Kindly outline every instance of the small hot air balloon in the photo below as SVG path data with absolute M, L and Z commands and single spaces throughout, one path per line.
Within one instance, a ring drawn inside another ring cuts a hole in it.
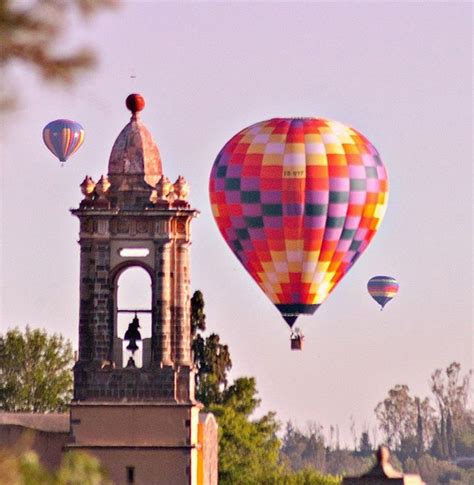
M 65 162 L 68 158 L 78 150 L 84 141 L 84 128 L 77 122 L 65 119 L 58 119 L 47 124 L 43 130 L 43 139 L 46 146 L 61 162 Z
M 217 156 L 210 175 L 210 198 L 213 214 L 221 234 L 238 259 L 267 296 L 275 305 L 291 328 L 300 314 L 313 314 L 325 300 L 367 247 L 377 230 L 384 215 L 388 197 L 388 183 L 386 170 L 375 147 L 359 132 L 338 122 L 313 118 L 274 118 L 245 128 L 228 141 Z
M 399 289 L 399 285 L 396 279 L 392 277 L 388 276 L 374 276 L 368 281 L 367 288 L 369 293 L 376 302 L 380 304 L 382 310 L 387 303 L 396 295 Z

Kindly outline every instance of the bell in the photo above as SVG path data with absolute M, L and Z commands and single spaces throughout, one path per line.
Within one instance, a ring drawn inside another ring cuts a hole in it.
M 141 335 L 138 329 L 140 327 L 138 318 L 136 314 L 132 321 L 129 325 L 127 330 L 124 336 L 124 340 L 129 341 L 129 345 L 125 348 L 133 353 L 138 349 L 136 342 L 141 339 Z
M 133 353 L 140 348 L 137 345 L 135 340 L 133 339 L 131 339 L 129 344 L 127 345 L 126 349 L 129 350 Z

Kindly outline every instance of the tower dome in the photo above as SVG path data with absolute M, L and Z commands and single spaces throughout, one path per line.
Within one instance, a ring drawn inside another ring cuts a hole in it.
M 128 190 L 137 185 L 143 185 L 143 181 L 150 186 L 154 187 L 163 173 L 160 154 L 157 146 L 153 139 L 152 135 L 140 119 L 139 113 L 145 106 L 144 98 L 139 94 L 130 94 L 126 100 L 126 106 L 132 113 L 130 121 L 119 134 L 114 144 L 110 155 L 108 167 L 108 175 L 114 187 L 126 186 Z

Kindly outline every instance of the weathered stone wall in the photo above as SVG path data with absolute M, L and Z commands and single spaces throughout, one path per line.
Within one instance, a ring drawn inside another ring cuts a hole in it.
M 80 243 L 81 248 L 79 342 L 79 359 L 75 367 L 75 400 L 122 399 L 140 400 L 169 399 L 178 402 L 194 399 L 194 375 L 190 369 L 192 365 L 191 346 L 189 267 L 190 223 L 196 212 L 192 210 L 147 210 L 129 210 L 85 207 L 72 212 L 80 218 Z M 123 369 L 121 360 L 115 358 L 122 349 L 114 347 L 122 344 L 116 330 L 117 280 L 122 271 L 133 266 L 142 266 L 149 272 L 152 282 L 152 332 L 147 363 L 143 369 Z M 144 246 L 151 249 L 149 254 L 141 259 L 123 257 L 119 255 L 121 248 Z
M 106 400 L 117 401 L 125 399 L 130 402 L 169 400 L 175 402 L 189 402 L 194 400 L 194 371 L 189 367 L 181 366 L 177 368 L 170 366 L 154 368 L 123 368 L 119 369 L 107 368 L 101 369 L 77 363 L 74 370 L 75 388 L 74 399 L 78 401 L 102 401 Z
M 108 239 L 104 240 L 81 240 L 80 287 L 79 345 L 79 360 L 89 361 L 94 360 L 100 362 L 111 358 L 111 353 L 113 333 L 111 309 L 112 301 L 110 274 L 110 245 Z

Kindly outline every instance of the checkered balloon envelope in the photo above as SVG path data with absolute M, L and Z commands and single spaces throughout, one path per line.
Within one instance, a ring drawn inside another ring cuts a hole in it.
M 210 175 L 210 198 L 213 214 L 222 236 L 241 263 L 278 310 L 291 328 L 300 314 L 313 314 L 333 290 L 365 250 L 375 234 L 385 213 L 388 197 L 388 183 L 387 172 L 375 147 L 361 134 L 352 128 L 331 120 L 311 118 L 274 118 L 245 128 L 228 141 L 217 156 Z

